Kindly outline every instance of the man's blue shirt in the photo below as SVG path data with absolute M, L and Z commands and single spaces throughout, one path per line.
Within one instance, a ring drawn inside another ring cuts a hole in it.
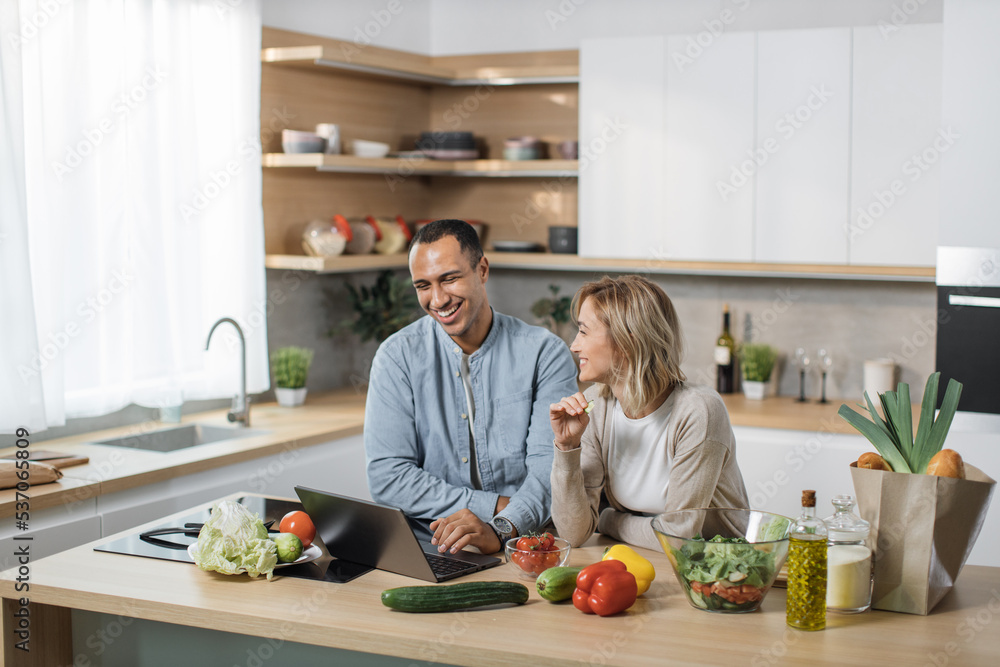
M 501 514 L 511 520 L 521 534 L 541 528 L 550 519 L 550 475 L 553 453 L 549 405 L 578 391 L 575 363 L 565 343 L 551 332 L 494 311 L 491 329 L 480 348 L 469 357 L 469 373 L 475 406 L 476 459 L 483 490 L 473 489 L 470 472 L 471 448 L 466 397 L 461 374 L 462 350 L 433 318 L 426 316 L 389 337 L 379 348 L 373 361 L 367 397 L 364 436 L 369 487 L 375 501 L 401 508 L 411 517 L 433 521 L 466 507 L 487 523 L 492 518 L 499 495 L 512 498 Z

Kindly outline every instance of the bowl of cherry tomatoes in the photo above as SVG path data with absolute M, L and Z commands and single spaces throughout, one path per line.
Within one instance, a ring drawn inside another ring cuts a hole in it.
M 506 543 L 505 548 L 506 561 L 513 565 L 521 577 L 531 580 L 536 579 L 539 574 L 552 567 L 565 566 L 569 559 L 571 548 L 569 542 L 564 539 L 555 537 L 550 533 L 543 533 L 538 535 L 528 535 L 509 539 Z

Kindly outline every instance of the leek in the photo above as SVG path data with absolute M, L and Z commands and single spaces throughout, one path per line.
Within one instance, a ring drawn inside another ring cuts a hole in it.
M 923 473 L 932 457 L 941 450 L 957 409 L 963 385 L 954 379 L 950 379 L 937 418 L 934 415 L 940 373 L 932 373 L 926 382 L 917 431 L 914 437 L 909 387 L 907 383 L 899 383 L 895 392 L 891 391 L 878 394 L 884 417 L 880 416 L 866 391 L 864 395 L 866 406 L 872 420 L 866 419 L 864 415 L 843 404 L 837 413 L 869 440 L 878 452 L 896 472 Z

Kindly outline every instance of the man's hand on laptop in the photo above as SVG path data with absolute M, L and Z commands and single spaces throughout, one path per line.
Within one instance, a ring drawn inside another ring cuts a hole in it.
M 482 553 L 486 554 L 495 553 L 503 547 L 491 526 L 481 520 L 469 509 L 462 509 L 447 517 L 437 519 L 430 524 L 430 529 L 435 531 L 430 543 L 438 546 L 439 552 L 449 551 L 455 553 L 467 546 L 474 546 Z

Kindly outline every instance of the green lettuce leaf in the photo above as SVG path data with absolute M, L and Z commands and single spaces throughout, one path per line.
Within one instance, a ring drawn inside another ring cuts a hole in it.
M 201 529 L 197 541 L 189 551 L 201 570 L 220 572 L 224 574 L 248 574 L 254 578 L 264 573 L 270 581 L 277 561 L 276 544 L 270 539 L 262 521 L 256 513 L 252 513 L 244 506 L 234 501 L 226 500 L 214 506 L 210 516 Z

